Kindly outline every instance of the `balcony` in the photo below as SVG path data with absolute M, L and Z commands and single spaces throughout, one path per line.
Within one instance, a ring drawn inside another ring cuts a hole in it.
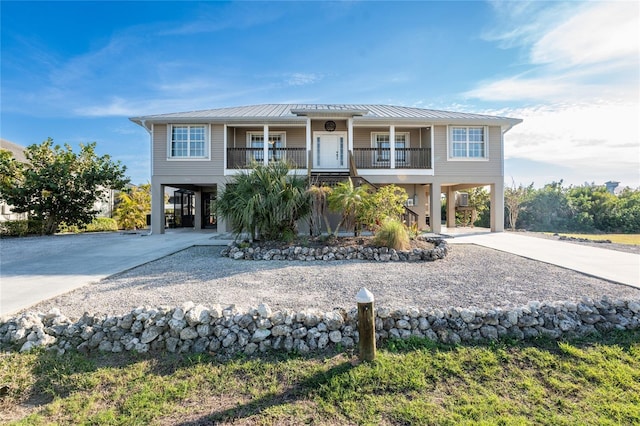
M 431 148 L 395 148 L 395 169 L 431 169 Z M 391 169 L 390 148 L 354 148 L 353 153 L 356 167 L 359 169 Z
M 396 148 L 395 153 L 395 169 L 431 169 L 431 148 Z M 366 148 L 353 148 L 353 157 L 357 169 L 391 169 L 390 154 L 390 149 Z M 227 148 L 227 169 L 245 169 L 250 168 L 252 163 L 262 163 L 264 159 L 264 150 L 260 148 L 242 147 L 244 148 Z M 270 147 L 268 151 L 269 161 L 289 161 L 294 169 L 307 169 L 307 148 L 280 148 Z
M 264 150 L 261 148 L 227 148 L 227 169 L 245 169 L 250 168 L 252 163 L 262 163 L 264 159 Z M 270 147 L 268 151 L 268 157 L 269 161 L 287 161 L 291 164 L 293 168 L 300 169 L 307 169 L 307 152 L 306 148 L 276 148 Z

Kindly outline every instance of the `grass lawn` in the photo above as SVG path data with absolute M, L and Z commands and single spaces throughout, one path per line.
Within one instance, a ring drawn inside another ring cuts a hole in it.
M 29 425 L 50 424 L 332 424 L 546 424 L 553 425 L 598 424 L 640 424 L 640 329 L 581 341 L 559 343 L 542 340 L 526 344 L 497 343 L 474 346 L 442 346 L 423 340 L 391 343 L 381 350 L 375 362 L 357 365 L 352 354 L 337 353 L 311 357 L 275 355 L 219 361 L 208 355 L 139 355 L 131 354 L 86 356 L 74 353 L 59 356 L 43 351 L 26 354 L 8 353 L 0 355 L 0 423 Z
M 558 235 L 577 238 L 583 238 L 593 240 L 609 240 L 613 243 L 632 245 L 640 245 L 640 234 L 581 234 L 559 233 Z M 549 235 L 553 235 L 553 233 L 544 233 Z

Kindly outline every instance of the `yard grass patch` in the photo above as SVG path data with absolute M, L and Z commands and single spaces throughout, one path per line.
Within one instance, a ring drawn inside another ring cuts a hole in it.
M 114 354 L 89 356 L 71 353 L 60 356 L 44 351 L 23 354 L 7 353 L 0 355 L 0 418 L 4 423 L 22 425 L 52 424 L 168 424 L 196 422 L 211 424 L 456 424 L 640 424 L 640 330 L 613 333 L 603 337 L 571 342 L 496 343 L 473 346 L 447 346 L 419 339 L 390 343 L 380 350 L 376 362 L 360 364 L 349 353 L 332 353 L 310 357 L 271 354 L 256 358 L 240 357 L 224 362 L 207 355 L 181 354 Z
M 605 240 L 609 240 L 613 243 L 621 244 L 634 245 L 640 245 L 640 234 L 582 234 L 562 233 L 557 234 L 563 236 L 577 238 L 582 238 L 597 241 Z M 552 233 L 544 233 L 550 235 L 555 235 Z

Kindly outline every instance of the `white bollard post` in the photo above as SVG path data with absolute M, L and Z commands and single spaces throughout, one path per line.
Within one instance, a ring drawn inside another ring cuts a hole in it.
M 363 287 L 358 293 L 356 298 L 358 309 L 359 351 L 360 361 L 374 361 L 376 354 L 375 321 L 374 305 L 374 296 L 370 291 Z

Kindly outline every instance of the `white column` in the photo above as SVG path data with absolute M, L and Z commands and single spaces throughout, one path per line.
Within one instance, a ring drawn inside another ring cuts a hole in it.
M 230 232 L 231 230 L 230 228 L 228 229 L 226 220 L 221 216 L 217 215 L 217 232 Z M 217 184 L 217 197 L 220 197 L 222 193 L 226 190 L 226 184 L 224 183 L 221 183 Z
M 491 232 L 504 232 L 504 183 L 501 179 L 490 186 L 490 216 Z
M 430 128 L 430 142 L 431 162 L 431 169 L 433 169 L 435 174 L 435 158 L 434 139 L 435 129 L 433 125 Z
M 202 228 L 202 191 L 201 190 L 197 191 L 194 191 L 194 229 L 198 230 Z
M 313 147 L 312 135 L 311 126 L 311 118 L 307 117 L 306 122 L 306 154 L 307 168 L 309 172 L 312 168 L 312 161 L 313 156 L 311 155 Z
M 224 163 L 223 170 L 226 170 L 227 168 L 228 161 L 227 157 L 228 137 L 228 131 L 227 124 L 224 124 L 223 129 L 223 159 Z M 210 136 L 209 141 L 210 147 L 209 145 L 210 153 L 212 150 L 212 140 L 211 136 L 212 130 L 210 125 Z M 209 158 L 213 158 L 213 153 L 211 153 L 211 157 Z
M 351 153 L 353 150 L 354 137 L 353 132 L 353 118 L 351 117 L 347 119 L 348 135 L 348 149 Z
M 264 143 L 263 144 L 263 162 L 264 166 L 267 166 L 269 161 L 268 155 L 269 153 L 269 142 L 268 144 L 269 138 L 269 127 L 268 125 L 264 125 L 263 136 Z
M 395 125 L 390 125 L 389 131 L 390 147 L 390 167 L 391 169 L 395 169 Z
M 438 181 L 437 183 L 431 183 L 430 194 L 430 211 L 431 231 L 434 233 L 441 233 L 441 185 Z
M 456 224 L 455 206 L 456 202 L 455 197 L 455 192 L 452 186 L 447 187 L 447 228 L 455 228 Z
M 152 234 L 165 234 L 165 229 L 164 227 L 165 223 L 164 200 L 164 185 L 157 183 L 152 179 L 152 193 L 151 216 L 151 230 Z

